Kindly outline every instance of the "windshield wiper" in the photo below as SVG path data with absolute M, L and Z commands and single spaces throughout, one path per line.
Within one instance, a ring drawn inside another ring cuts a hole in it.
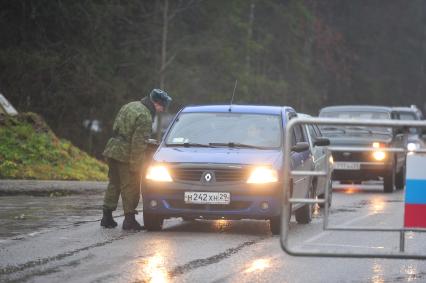
M 240 148 L 251 148 L 260 149 L 264 149 L 264 147 L 257 146 L 253 145 L 239 143 L 229 142 L 227 143 L 209 143 L 210 146 L 225 146 L 233 148 L 235 147 Z
M 392 132 L 391 131 L 381 130 L 372 130 L 372 133 L 375 134 L 390 135 L 392 135 Z
M 370 129 L 363 127 L 352 126 L 350 127 L 346 127 L 346 129 L 353 130 L 365 131 L 371 134 L 372 133 L 374 132 Z
M 346 133 L 345 129 L 337 127 L 321 127 L 321 130 L 326 131 L 341 131 L 342 133 Z
M 172 144 L 174 143 L 168 144 L 166 145 L 170 146 L 174 146 L 189 147 L 211 147 L 210 145 L 197 143 L 192 143 L 186 142 L 184 143 L 180 143 Z

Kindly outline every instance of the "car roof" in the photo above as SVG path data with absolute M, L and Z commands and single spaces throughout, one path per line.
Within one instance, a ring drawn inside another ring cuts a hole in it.
M 288 106 L 277 106 L 255 105 L 238 105 L 232 104 L 234 105 L 204 105 L 186 106 L 182 111 L 182 113 L 204 112 L 234 113 L 244 113 L 267 114 L 271 114 L 280 115 L 285 112 L 289 111 L 291 112 L 295 112 L 294 109 Z
M 409 107 L 399 106 L 397 107 L 392 107 L 392 110 L 399 111 L 403 111 L 414 112 L 418 111 L 417 109 Z
M 392 107 L 393 112 L 394 111 L 401 112 L 409 112 L 418 113 L 420 112 L 419 109 L 410 107 Z
M 336 106 L 331 106 L 325 107 L 320 110 L 320 113 L 323 112 L 346 111 L 358 111 L 362 110 L 378 112 L 392 112 L 392 108 L 390 107 L 383 106 L 363 105 L 338 105 Z

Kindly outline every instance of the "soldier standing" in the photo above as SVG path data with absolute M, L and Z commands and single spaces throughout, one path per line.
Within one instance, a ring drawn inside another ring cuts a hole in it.
M 153 89 L 149 95 L 145 97 L 140 101 L 131 102 L 123 106 L 119 111 L 113 125 L 113 135 L 109 140 L 103 153 L 107 159 L 109 168 L 109 183 L 104 197 L 103 210 L 103 217 L 100 224 L 106 228 L 115 228 L 117 225 L 113 218 L 112 213 L 117 207 L 119 196 L 121 195 L 125 217 L 122 226 L 123 230 L 141 230 L 144 228 L 135 219 L 136 210 L 140 197 L 140 176 L 144 161 L 144 153 L 152 131 L 152 123 L 155 116 L 156 112 L 163 112 L 168 106 L 172 100 L 167 93 L 159 89 Z

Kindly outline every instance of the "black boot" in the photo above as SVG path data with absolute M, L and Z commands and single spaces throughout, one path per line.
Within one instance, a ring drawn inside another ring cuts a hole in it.
M 100 224 L 102 227 L 109 228 L 114 228 L 117 226 L 117 222 L 115 222 L 112 215 L 112 211 L 111 210 L 103 209 L 103 217 Z
M 144 229 L 144 227 L 139 224 L 135 219 L 135 214 L 133 213 L 127 213 L 126 215 L 125 213 L 125 218 L 123 222 L 122 229 L 125 230 L 132 230 L 139 231 Z

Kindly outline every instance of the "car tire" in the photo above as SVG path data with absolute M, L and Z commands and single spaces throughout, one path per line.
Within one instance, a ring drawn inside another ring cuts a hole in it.
M 394 189 L 395 183 L 395 170 L 391 170 L 393 171 L 389 173 L 384 176 L 384 192 L 387 193 L 392 193 Z
M 279 216 L 274 217 L 270 218 L 270 229 L 273 235 L 279 235 L 281 230 L 281 217 Z
M 332 202 L 332 182 L 331 179 L 328 183 L 328 187 L 326 188 L 330 191 L 329 192 L 328 207 L 330 207 Z M 323 199 L 325 198 L 325 194 L 322 194 L 318 196 L 318 198 Z M 324 209 L 325 205 L 324 203 L 320 203 L 319 205 L 322 209 L 323 207 Z
M 154 214 L 143 212 L 144 225 L 147 231 L 159 231 L 162 229 L 163 223 L 163 217 Z
M 306 224 L 310 223 L 312 219 L 313 209 L 313 205 L 311 204 L 307 204 L 303 206 L 295 211 L 295 216 L 297 223 L 302 224 Z M 309 190 L 307 198 L 313 199 L 314 197 L 314 193 L 312 185 L 311 186 Z
M 403 166 L 399 172 L 398 172 L 396 176 L 395 183 L 396 190 L 400 190 L 404 189 L 406 180 L 406 170 L 405 165 L 404 168 Z

